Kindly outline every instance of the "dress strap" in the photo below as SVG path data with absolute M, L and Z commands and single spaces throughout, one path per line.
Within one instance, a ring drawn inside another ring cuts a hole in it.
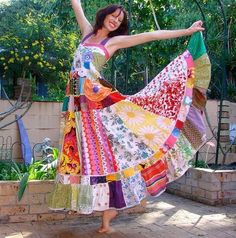
M 108 37 L 106 38 L 103 40 L 102 40 L 100 44 L 104 46 L 111 38 L 112 37 Z
M 82 40 L 81 43 L 84 43 L 87 39 L 93 35 L 93 32 L 91 32 L 85 36 Z

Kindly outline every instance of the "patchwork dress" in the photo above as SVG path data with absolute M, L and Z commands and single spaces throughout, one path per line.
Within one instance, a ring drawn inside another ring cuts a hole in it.
M 120 93 L 101 76 L 100 72 L 105 64 L 109 59 L 109 54 L 105 46 L 106 40 L 98 44 L 89 44 L 84 41 L 80 44 L 76 52 L 66 91 L 66 96 L 63 104 L 61 132 L 61 148 L 55 187 L 50 199 L 49 205 L 50 209 L 60 209 L 73 210 L 83 214 L 89 214 L 95 211 L 101 211 L 113 208 L 122 209 L 138 205 L 147 195 L 158 196 L 165 190 L 167 184 L 183 175 L 189 167 L 189 162 L 200 147 L 205 143 L 206 137 L 203 116 L 203 110 L 206 103 L 205 93 L 209 83 L 211 66 L 202 37 L 201 33 L 195 33 L 191 38 L 187 50 L 168 65 L 143 89 L 134 95 L 126 96 Z

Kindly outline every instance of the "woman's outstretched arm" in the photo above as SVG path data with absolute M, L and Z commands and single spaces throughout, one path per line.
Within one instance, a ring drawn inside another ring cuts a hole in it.
M 75 13 L 76 18 L 78 23 L 83 37 L 89 33 L 93 30 L 93 28 L 89 21 L 87 19 L 84 14 L 84 12 L 81 5 L 81 1 L 79 0 L 71 0 L 72 7 Z
M 114 37 L 108 42 L 107 47 L 108 48 L 111 55 L 118 49 L 127 48 L 138 45 L 148 42 L 157 40 L 170 39 L 185 36 L 191 35 L 195 32 L 199 31 L 203 31 L 204 29 L 202 26 L 202 21 L 198 21 L 194 23 L 193 22 L 192 26 L 186 29 L 172 30 L 161 30 L 150 32 L 146 32 L 138 34 L 132 35 L 118 36 Z

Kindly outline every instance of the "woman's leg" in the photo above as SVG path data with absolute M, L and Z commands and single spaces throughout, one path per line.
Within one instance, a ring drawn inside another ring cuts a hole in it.
M 111 230 L 110 225 L 111 220 L 115 218 L 117 216 L 118 212 L 114 209 L 108 209 L 110 210 L 105 210 L 103 213 L 102 220 L 102 224 L 99 230 L 98 231 L 99 233 L 103 233 L 108 232 Z

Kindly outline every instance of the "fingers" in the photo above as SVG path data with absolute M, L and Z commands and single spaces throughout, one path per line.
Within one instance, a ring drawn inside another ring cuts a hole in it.
M 203 31 L 206 29 L 203 27 L 203 23 L 200 19 L 199 21 L 194 22 L 190 28 L 191 30 L 192 28 L 193 32 L 199 31 Z
M 198 27 L 202 27 L 203 26 L 203 22 L 200 20 L 198 21 L 197 21 L 192 25 L 194 25 Z

